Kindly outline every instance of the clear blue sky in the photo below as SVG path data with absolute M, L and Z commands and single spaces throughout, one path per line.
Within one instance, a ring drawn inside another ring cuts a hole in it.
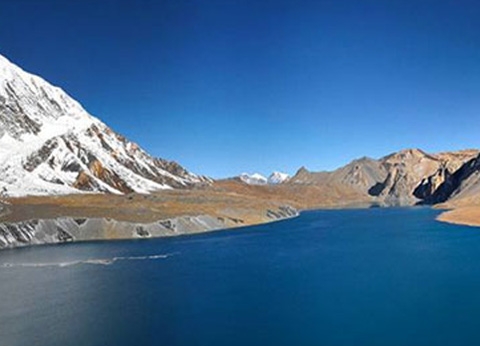
M 177 161 L 192 171 L 216 177 L 232 176 L 244 171 L 267 173 L 275 169 L 293 173 L 302 165 L 313 170 L 332 169 L 360 156 L 379 157 L 402 148 L 418 147 L 431 152 L 480 146 L 480 4 L 476 1 L 407 0 L 349 1 L 248 1 L 210 0 L 186 1 L 2 0 L 0 8 L 0 53 L 25 68 L 62 87 L 84 105 L 87 110 L 155 155 Z

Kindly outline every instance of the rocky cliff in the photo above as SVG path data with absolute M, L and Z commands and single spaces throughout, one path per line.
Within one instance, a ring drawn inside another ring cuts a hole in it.
M 480 198 L 480 156 L 471 159 L 466 162 L 455 171 L 451 173 L 447 170 L 446 174 L 441 184 L 439 184 L 438 188 L 425 199 L 425 202 L 431 204 L 442 203 L 447 201 L 454 202 L 465 200 L 472 200 Z
M 469 170 L 463 166 L 472 165 L 471 160 L 475 160 L 480 151 L 475 150 L 469 150 L 445 153 L 430 154 L 418 149 L 407 149 L 389 155 L 379 159 L 363 158 L 355 160 L 343 167 L 331 172 L 310 172 L 302 167 L 287 184 L 317 185 L 332 189 L 347 188 L 361 194 L 365 199 L 377 204 L 386 206 L 397 205 L 412 205 L 420 203 L 429 203 L 433 204 L 441 202 L 443 198 L 449 198 L 453 192 L 447 186 L 460 184 L 455 180 L 464 180 L 465 173 L 461 173 L 462 170 Z

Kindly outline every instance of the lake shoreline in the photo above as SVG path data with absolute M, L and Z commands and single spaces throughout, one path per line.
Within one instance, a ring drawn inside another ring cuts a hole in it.
M 236 340 L 235 346 L 265 344 L 273 345 L 370 344 L 372 334 L 380 344 L 410 345 L 420 338 L 426 344 L 442 344 L 446 338 L 448 344 L 471 345 L 480 337 L 475 321 L 480 316 L 480 301 L 476 284 L 480 269 L 476 264 L 480 239 L 476 230 L 465 227 L 447 227 L 434 220 L 440 211 L 425 207 L 389 208 L 306 211 L 294 219 L 240 230 L 139 241 L 108 241 L 27 247 L 0 252 L 0 271 L 2 300 L 0 314 L 3 324 L 0 333 L 3 344 L 55 346 L 74 344 L 80 337 L 95 344 L 110 345 L 191 345 L 200 342 L 213 346 L 230 345 Z M 298 341 L 298 335 L 308 335 L 309 342 Z M 154 333 L 159 330 L 174 330 L 174 333 Z M 349 340 L 342 339 L 347 325 Z M 452 327 L 443 329 L 438 336 L 438 325 Z M 401 315 L 400 319 L 392 318 L 392 311 Z M 251 334 L 261 326 L 260 334 Z M 462 314 L 467 308 L 469 316 Z M 455 311 L 446 314 L 438 311 Z M 414 334 L 403 332 L 412 329 Z
M 272 199 L 267 196 L 262 198 L 243 192 L 226 190 L 218 191 L 193 190 L 189 191 L 172 191 L 149 195 L 126 195 L 122 196 L 90 195 L 31 197 L 4 201 L 0 210 L 0 249 L 22 247 L 35 245 L 90 241 L 105 241 L 170 237 L 211 232 L 222 230 L 233 230 L 270 223 L 299 216 L 303 212 L 321 210 L 386 208 L 389 207 L 361 201 L 323 205 L 315 203 L 301 205 L 299 201 L 283 199 Z M 440 222 L 446 222 L 459 225 L 480 226 L 480 208 L 455 207 L 447 204 L 432 207 L 436 209 L 445 209 L 435 218 Z M 470 209 L 475 211 L 466 216 L 464 211 Z
M 474 227 L 480 227 L 480 206 L 468 206 L 468 207 L 448 208 L 444 211 L 437 217 L 437 221 L 443 222 L 456 225 L 460 225 Z
M 230 220 L 209 215 L 184 215 L 169 219 L 160 219 L 151 223 L 144 223 L 114 220 L 107 218 L 82 218 L 65 216 L 53 219 L 34 219 L 16 222 L 1 222 L 0 227 L 3 237 L 0 241 L 0 250 L 45 245 L 55 245 L 68 243 L 127 240 L 142 240 L 158 238 L 165 238 L 207 233 L 226 230 L 235 230 L 282 221 L 298 217 L 302 212 L 287 206 L 280 210 L 281 215 L 277 213 L 272 218 L 257 222 L 238 223 L 238 219 Z M 15 235 L 17 239 L 8 239 L 4 236 L 7 231 L 11 232 L 10 236 Z

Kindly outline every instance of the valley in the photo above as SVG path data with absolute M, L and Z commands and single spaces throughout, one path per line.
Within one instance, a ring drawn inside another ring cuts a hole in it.
M 61 89 L 25 71 L 0 55 L 0 247 L 85 240 L 140 238 L 186 234 L 265 223 L 295 216 L 302 210 L 329 208 L 346 208 L 432 205 L 453 210 L 439 216 L 442 221 L 480 225 L 480 151 L 475 149 L 436 153 L 427 153 L 419 149 L 405 149 L 377 159 L 366 157 L 355 160 L 333 171 L 312 171 L 302 166 L 293 176 L 276 171 L 267 178 L 258 173 L 217 180 L 191 172 L 176 162 L 154 157 L 86 111 L 81 105 Z

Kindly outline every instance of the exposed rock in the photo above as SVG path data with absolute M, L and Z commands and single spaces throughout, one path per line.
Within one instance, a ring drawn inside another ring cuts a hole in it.
M 136 229 L 136 234 L 140 237 L 149 237 L 150 235 L 151 234 L 147 231 L 145 229 L 143 226 L 137 226 Z
M 342 191 L 338 198 L 342 199 L 342 194 L 346 200 L 352 192 L 362 195 L 364 199 L 379 205 L 411 205 L 424 202 L 439 201 L 438 197 L 433 197 L 447 192 L 437 192 L 445 181 L 449 180 L 452 172 L 460 167 L 466 162 L 478 155 L 478 150 L 469 150 L 447 153 L 429 154 L 417 149 L 407 149 L 376 160 L 369 158 L 363 158 L 355 160 L 343 167 L 331 172 L 310 172 L 302 167 L 295 176 L 290 179 L 289 184 L 306 184 L 322 186 L 322 190 Z
M 446 175 L 444 180 L 434 192 L 425 199 L 424 203 L 433 204 L 442 203 L 450 199 L 459 199 L 473 197 L 480 194 L 480 156 L 470 160 L 464 164 L 456 171 L 452 174 Z
M 57 226 L 57 238 L 59 242 L 66 242 L 73 241 L 73 237 L 66 231 L 59 226 Z
M 171 221 L 173 220 L 163 220 L 158 223 L 167 229 L 174 232 L 176 228 L 176 226 L 174 222 Z
M 220 218 L 207 215 L 198 215 L 196 216 L 183 216 L 151 223 L 142 224 L 131 222 L 125 222 L 102 218 L 77 218 L 65 217 L 53 219 L 22 221 L 13 223 L 0 223 L 0 248 L 39 244 L 57 243 L 75 241 L 137 238 L 170 236 L 203 232 L 240 226 L 245 221 L 235 218 Z M 295 216 L 299 213 L 293 208 L 286 206 L 277 211 L 275 219 Z M 280 210 L 284 215 L 277 214 Z
M 267 217 L 271 219 L 279 219 L 281 217 L 280 214 L 276 212 L 269 209 L 268 209 L 266 213 Z
M 445 181 L 450 180 L 451 174 L 449 170 L 443 164 L 434 174 L 426 178 L 424 178 L 414 191 L 414 196 L 426 202 L 432 199 L 435 194 L 438 194 L 438 190 L 441 185 L 445 183 Z

